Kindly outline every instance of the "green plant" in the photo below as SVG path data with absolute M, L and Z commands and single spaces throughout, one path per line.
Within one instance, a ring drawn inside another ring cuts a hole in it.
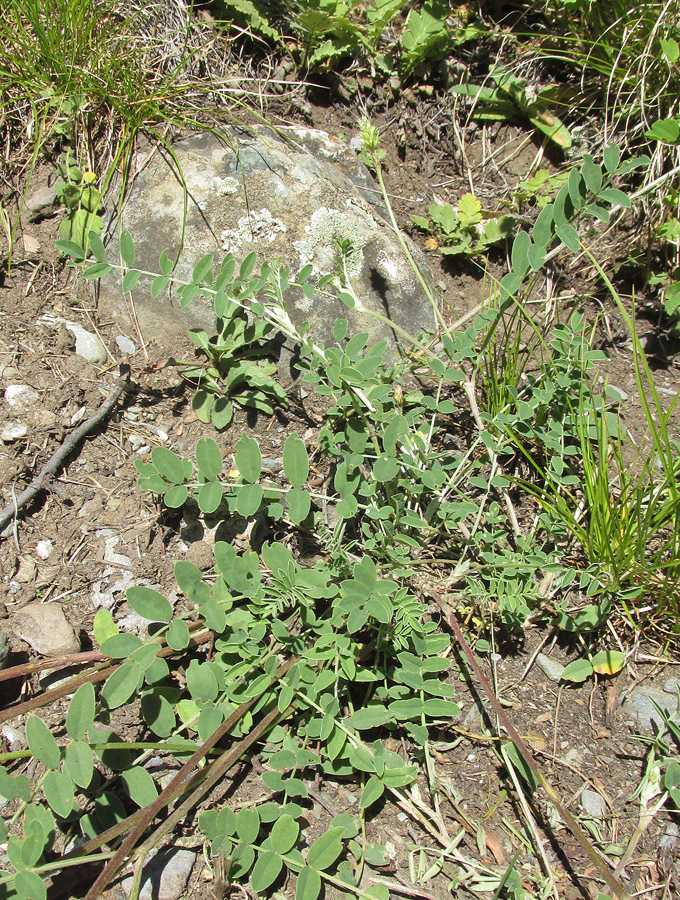
M 101 192 L 95 187 L 96 173 L 86 171 L 71 162 L 71 152 L 67 150 L 65 157 L 57 166 L 59 178 L 55 185 L 56 195 L 66 210 L 66 217 L 60 226 L 59 234 L 61 239 L 72 241 L 83 247 L 87 253 L 89 247 L 89 235 L 91 231 L 98 237 L 104 224 L 99 214 L 102 202 Z
M 553 93 L 549 88 L 537 92 L 503 66 L 497 65 L 489 73 L 488 77 L 495 87 L 462 84 L 452 87 L 451 92 L 460 96 L 470 98 L 473 102 L 471 115 L 478 121 L 527 121 L 548 139 L 564 150 L 571 146 L 571 134 L 561 121 L 549 108 Z
M 429 219 L 421 216 L 413 216 L 412 220 L 417 227 L 435 235 L 443 255 L 458 255 L 473 256 L 486 252 L 489 247 L 500 242 L 511 235 L 514 221 L 510 216 L 484 217 L 481 204 L 474 195 L 467 193 L 462 195 L 456 207 L 434 203 L 429 207 Z

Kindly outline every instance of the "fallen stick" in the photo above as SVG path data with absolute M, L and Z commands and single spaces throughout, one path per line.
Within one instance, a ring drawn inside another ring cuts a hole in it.
M 4 529 L 20 511 L 24 507 L 38 496 L 41 492 L 47 488 L 49 480 L 53 478 L 68 457 L 89 433 L 108 416 L 122 394 L 130 378 L 130 368 L 126 365 L 121 365 L 121 376 L 106 399 L 95 413 L 67 437 L 62 444 L 55 452 L 37 476 L 21 493 L 15 500 L 0 512 L 0 530 Z

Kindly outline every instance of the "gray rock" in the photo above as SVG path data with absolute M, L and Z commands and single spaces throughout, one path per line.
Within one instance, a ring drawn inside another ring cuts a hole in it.
M 137 349 L 137 345 L 129 338 L 123 335 L 118 335 L 115 339 L 117 345 L 119 349 L 124 355 L 129 356 L 133 355 Z
M 634 689 L 623 704 L 623 709 L 626 714 L 639 728 L 654 734 L 661 734 L 665 732 L 664 720 L 655 707 L 654 703 L 667 712 L 676 721 L 680 721 L 677 712 L 677 698 L 654 686 L 641 684 Z
M 664 692 L 677 696 L 678 690 L 680 687 L 680 677 L 672 677 L 667 679 L 663 686 Z
M 15 614 L 13 624 L 16 634 L 24 640 L 40 655 L 48 657 L 56 657 L 78 652 L 80 648 L 80 642 L 66 618 L 61 607 L 54 603 L 33 602 L 26 605 Z
M 9 660 L 10 650 L 8 636 L 4 630 L 0 629 L 0 669 L 6 668 Z
M 25 202 L 24 206 L 29 212 L 29 220 L 34 221 L 52 214 L 54 205 L 56 201 L 56 191 L 54 187 L 44 186 L 33 193 Z
M 604 817 L 607 809 L 606 802 L 602 796 L 598 792 L 588 788 L 584 788 L 581 793 L 580 798 L 581 804 L 586 814 L 593 818 L 599 819 Z
M 98 337 L 75 323 L 66 322 L 66 328 L 75 336 L 75 353 L 91 363 L 96 365 L 104 363 L 107 358 L 107 353 L 102 343 Z
M 5 443 L 10 443 L 23 438 L 28 434 L 28 427 L 24 424 L 16 422 L 10 422 L 5 425 L 0 433 L 0 439 Z
M 197 856 L 194 852 L 184 849 L 174 849 L 160 851 L 146 864 L 143 870 L 139 900 L 179 900 L 184 896 L 184 892 Z M 131 889 L 133 884 L 133 876 L 129 876 L 121 881 L 121 885 L 126 897 L 130 896 Z
M 305 265 L 312 265 L 312 281 L 335 270 L 339 260 L 337 240 L 349 239 L 354 247 L 347 264 L 353 288 L 363 304 L 415 334 L 433 325 L 433 311 L 388 221 L 374 180 L 349 147 L 323 132 L 300 128 L 281 128 L 278 133 L 270 130 L 229 132 L 224 143 L 208 133 L 187 138 L 173 145 L 188 189 L 184 248 L 174 274 L 181 280 L 191 281 L 194 264 L 205 254 L 215 254 L 215 271 L 226 254 L 231 252 L 238 263 L 253 250 L 258 252 L 258 264 L 280 258 L 290 266 L 294 278 Z M 122 212 L 122 225 L 132 234 L 136 251 L 135 267 L 158 272 L 158 257 L 164 249 L 172 260 L 180 250 L 184 204 L 183 189 L 167 153 L 160 150 L 137 178 Z M 145 337 L 167 344 L 189 327 L 214 328 L 214 311 L 210 300 L 198 296 L 184 309 L 180 308 L 176 293 L 152 299 L 148 288 L 135 292 L 135 310 Z M 311 299 L 291 289 L 286 294 L 289 316 L 298 325 L 309 320 L 312 337 L 331 343 L 334 319 L 348 318 L 351 332 L 367 331 L 372 339 L 396 340 L 393 329 L 316 290 Z M 99 313 L 131 328 L 128 306 L 113 275 L 100 282 Z M 426 259 L 413 242 L 404 238 L 410 253 L 428 279 Z M 115 235 L 115 222 L 109 222 L 107 230 Z
M 34 404 L 39 398 L 37 391 L 28 385 L 22 384 L 12 384 L 5 389 L 4 398 L 10 407 L 16 411 L 20 411 Z
M 550 681 L 552 681 L 556 683 L 560 681 L 565 667 L 557 661 L 540 652 L 536 658 L 536 663 Z

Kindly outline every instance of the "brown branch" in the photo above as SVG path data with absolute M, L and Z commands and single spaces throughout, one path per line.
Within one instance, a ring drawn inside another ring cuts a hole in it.
M 98 651 L 85 651 L 58 657 L 45 659 L 22 664 L 0 671 L 0 682 L 32 674 L 43 669 L 60 669 L 92 662 L 100 662 L 110 659 L 106 655 Z
M 536 764 L 531 753 L 500 704 L 478 664 L 456 620 L 452 610 L 445 604 L 438 593 L 430 588 L 427 592 L 438 604 L 462 651 L 499 719 L 520 754 L 537 781 L 543 788 L 559 814 L 609 887 L 620 900 L 632 900 L 631 896 L 600 858 L 573 816 L 562 802 L 557 793 Z
M 87 435 L 108 416 L 122 394 L 130 378 L 130 367 L 126 365 L 121 365 L 121 376 L 106 399 L 95 413 L 67 437 L 62 444 L 55 452 L 37 476 L 21 493 L 14 502 L 5 507 L 0 513 L 0 530 L 4 529 L 21 510 L 47 488 L 50 479 L 52 479 L 68 457 L 78 446 L 83 439 Z

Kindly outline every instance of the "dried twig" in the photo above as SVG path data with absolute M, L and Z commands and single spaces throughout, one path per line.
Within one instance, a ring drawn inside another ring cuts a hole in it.
M 39 474 L 12 503 L 5 507 L 0 514 L 0 529 L 4 529 L 6 525 L 18 516 L 20 510 L 37 497 L 48 486 L 49 480 L 53 478 L 68 457 L 78 446 L 83 439 L 87 435 L 108 416 L 122 394 L 130 378 L 130 366 L 122 365 L 121 370 L 121 376 L 107 398 L 93 415 L 69 435 L 43 468 Z

